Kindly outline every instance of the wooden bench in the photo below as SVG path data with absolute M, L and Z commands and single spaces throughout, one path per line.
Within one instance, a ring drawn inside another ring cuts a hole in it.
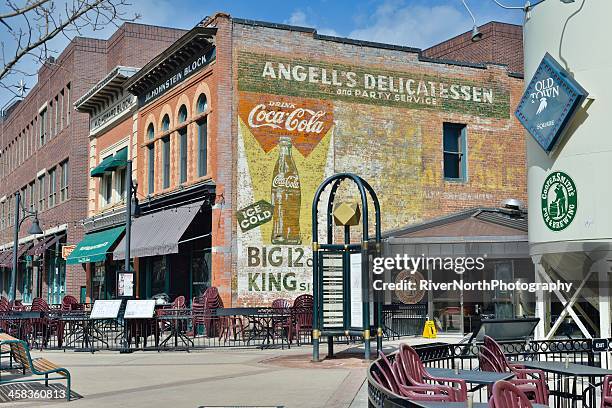
M 66 380 L 67 388 L 66 398 L 70 402 L 71 379 L 69 371 L 44 358 L 40 358 L 32 359 L 29 348 L 26 342 L 16 339 L 11 340 L 0 340 L 0 346 L 9 345 L 11 358 L 18 363 L 23 374 L 30 373 L 33 375 L 44 376 L 45 387 L 50 380 Z M 4 380 L 0 378 L 0 384 L 20 382 L 32 382 L 43 381 L 43 379 L 18 378 L 16 379 Z M 54 373 L 58 376 L 49 377 Z

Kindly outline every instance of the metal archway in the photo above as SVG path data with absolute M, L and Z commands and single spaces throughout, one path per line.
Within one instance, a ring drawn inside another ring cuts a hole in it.
M 380 207 L 379 201 L 373 189 L 364 179 L 357 175 L 349 173 L 339 173 L 328 178 L 319 186 L 314 196 L 312 208 L 313 272 L 313 289 L 314 301 L 312 338 L 313 342 L 313 361 L 319 361 L 319 346 L 321 336 L 326 336 L 328 340 L 328 356 L 333 356 L 333 336 L 361 335 L 364 341 L 365 355 L 366 360 L 370 358 L 370 333 L 374 326 L 376 332 L 377 350 L 382 350 L 382 306 L 379 292 L 375 292 L 373 302 L 369 302 L 371 291 L 369 276 L 369 255 L 379 256 L 381 243 Z M 362 232 L 361 243 L 351 244 L 350 239 L 350 226 L 344 226 L 344 244 L 334 244 L 333 233 L 333 221 L 332 212 L 335 198 L 339 185 L 346 180 L 350 180 L 357 186 L 360 195 L 362 214 L 361 218 Z M 324 327 L 323 320 L 323 260 L 326 254 L 342 254 L 343 308 L 342 327 Z M 351 308 L 347 289 L 350 284 L 349 277 L 349 269 L 350 255 L 359 253 L 361 257 L 361 270 L 362 322 L 361 327 L 357 328 L 351 325 L 347 313 Z M 327 243 L 318 243 L 319 214 L 318 207 L 322 194 L 329 185 L 332 185 L 327 204 L 326 218 L 327 236 Z M 368 196 L 372 201 L 375 213 L 375 235 L 373 245 L 370 244 L 368 218 Z M 370 318 L 370 303 L 374 304 L 374 322 Z

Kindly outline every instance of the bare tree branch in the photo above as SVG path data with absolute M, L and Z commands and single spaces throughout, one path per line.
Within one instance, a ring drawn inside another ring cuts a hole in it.
M 123 9 L 131 4 L 124 0 L 64 0 L 58 8 L 57 0 L 4 0 L 6 12 L 0 15 L 0 38 L 12 38 L 10 45 L 0 40 L 0 87 L 10 91 L 16 85 L 9 82 L 9 78 L 18 75 L 35 75 L 26 73 L 17 68 L 20 62 L 31 58 L 40 63 L 45 63 L 53 50 L 49 48 L 50 42 L 60 34 L 69 40 L 85 32 L 98 31 L 112 24 L 118 26 L 124 22 L 136 20 L 140 15 L 127 16 Z

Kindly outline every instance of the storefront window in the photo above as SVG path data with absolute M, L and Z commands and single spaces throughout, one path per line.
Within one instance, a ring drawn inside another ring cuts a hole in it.
M 210 286 L 211 271 L 210 267 L 211 259 L 211 255 L 210 248 L 206 250 L 194 251 L 192 255 L 191 270 L 192 289 L 191 298 L 202 295 L 206 289 Z
M 151 259 L 150 269 L 151 273 L 151 291 L 150 295 L 153 296 L 160 293 L 167 293 L 167 283 L 168 267 L 167 260 L 166 256 L 156 256 Z
M 25 261 L 22 266 L 22 269 L 20 286 L 22 297 L 22 301 L 25 303 L 32 303 L 32 290 L 33 286 L 32 273 L 32 269 L 31 264 L 26 266 Z
M 60 304 L 65 294 L 65 270 L 66 272 L 65 262 L 61 257 L 49 256 L 48 281 L 48 302 L 51 304 Z
M 104 262 L 96 262 L 92 271 L 91 288 L 92 286 L 92 296 L 91 294 L 92 301 L 99 299 L 106 299 L 106 290 L 105 267 Z

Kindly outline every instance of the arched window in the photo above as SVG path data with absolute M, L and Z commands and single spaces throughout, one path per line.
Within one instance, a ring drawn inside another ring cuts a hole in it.
M 178 117 L 178 122 L 181 123 L 185 122 L 187 119 L 187 109 L 185 105 L 184 104 L 179 108 Z
M 206 111 L 207 107 L 207 99 L 205 94 L 201 94 L 198 98 L 197 103 L 197 111 L 198 113 L 202 113 Z
M 165 114 L 162 120 L 162 132 L 168 131 L 170 127 L 170 119 L 168 115 L 169 114 Z
M 148 125 L 147 131 L 147 135 L 149 140 L 152 140 L 154 137 L 154 127 L 152 123 Z

